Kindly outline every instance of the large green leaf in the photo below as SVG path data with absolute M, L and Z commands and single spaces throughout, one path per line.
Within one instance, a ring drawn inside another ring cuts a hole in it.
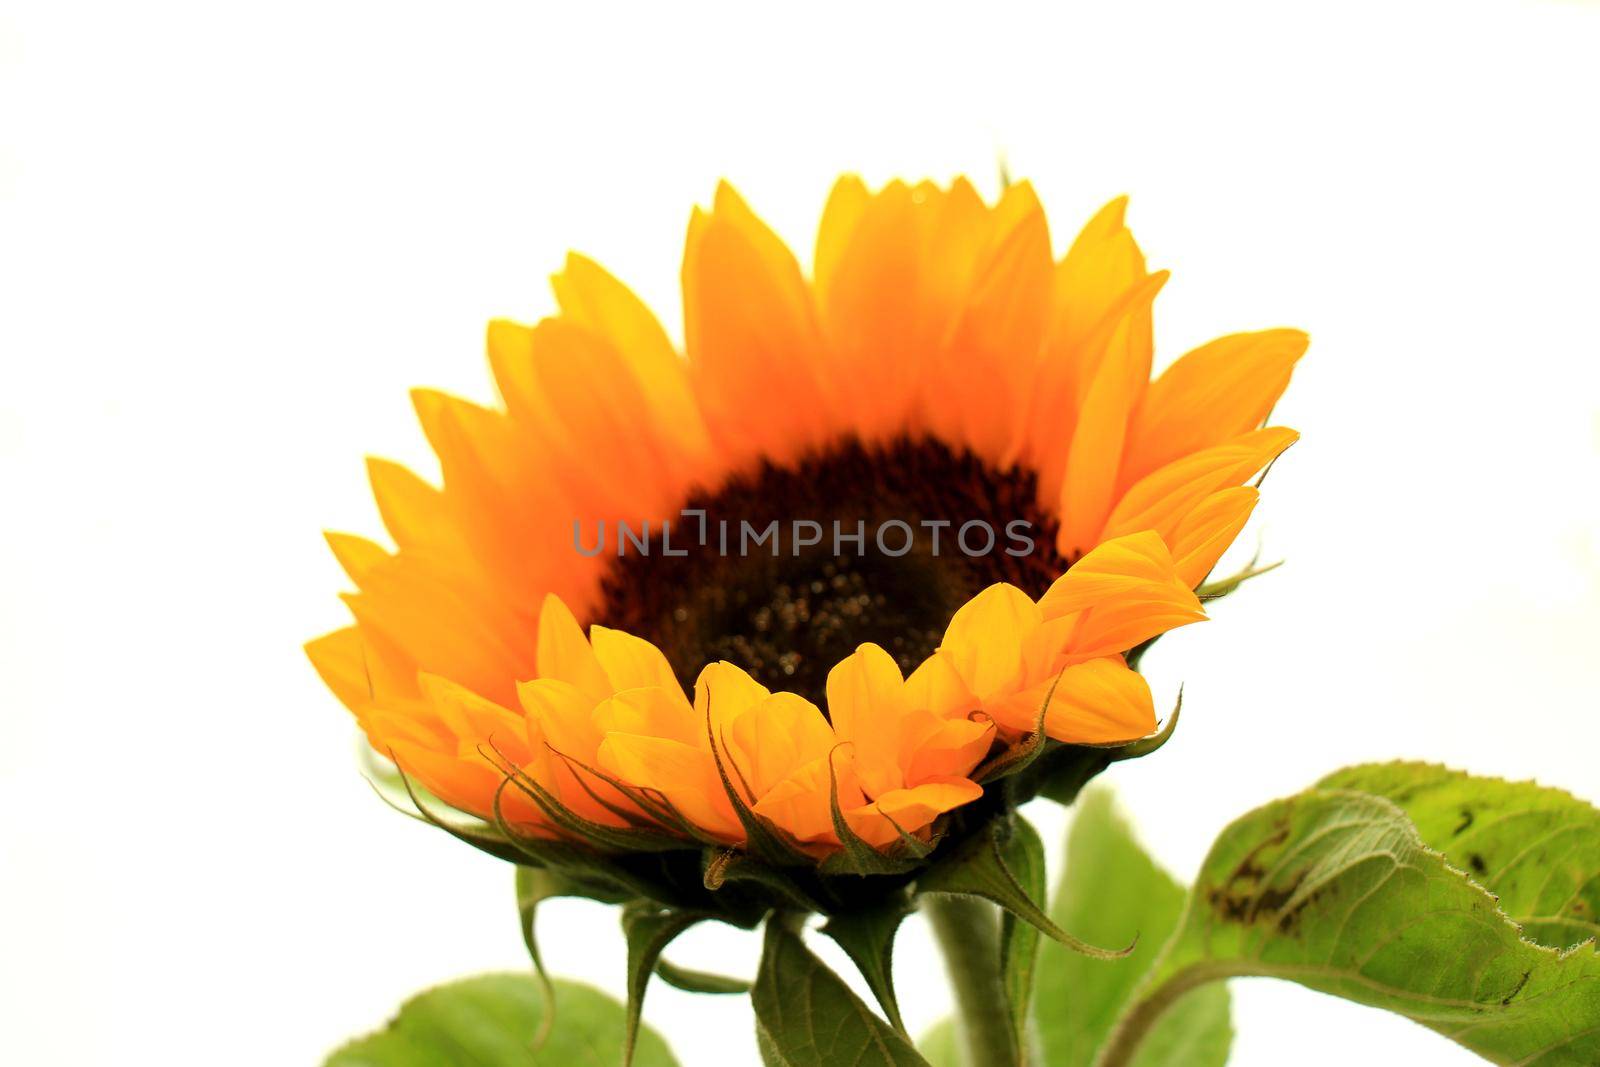
M 442 1063 L 479 1067 L 614 1067 L 621 1062 L 624 1039 L 624 1008 L 616 1000 L 589 986 L 560 979 L 554 983 L 559 1019 L 536 1054 L 530 1045 L 543 1017 L 543 1004 L 537 980 L 530 974 L 488 974 L 440 986 L 410 999 L 383 1029 L 340 1048 L 326 1062 L 326 1067 L 436 1067 Z M 634 1061 L 636 1067 L 679 1067 L 664 1041 L 650 1028 L 640 1030 Z
M 1258 809 L 1225 829 L 1206 860 L 1177 930 L 1134 998 L 1098 1061 L 1099 1067 L 1126 1066 L 1152 1021 L 1184 994 L 1211 981 L 1242 975 L 1274 976 L 1361 1003 L 1402 1013 L 1498 1063 L 1540 1067 L 1600 1064 L 1600 955 L 1592 942 L 1565 952 L 1528 942 L 1488 893 L 1425 844 L 1401 808 L 1379 796 L 1340 790 L 1315 790 Z
M 1600 811 L 1563 791 L 1531 783 L 1476 777 L 1436 765 L 1397 762 L 1353 767 L 1328 776 L 1317 788 L 1354 790 L 1384 796 L 1405 810 L 1423 840 L 1499 898 L 1500 906 L 1533 941 L 1563 949 L 1600 935 Z
M 1034 1007 L 1035 1029 L 1046 1067 L 1088 1067 L 1140 980 L 1147 972 L 1178 922 L 1186 895 L 1180 883 L 1158 867 L 1140 847 L 1107 790 L 1094 789 L 1080 798 L 1068 840 L 1063 875 L 1051 902 L 1051 918 L 1097 943 L 1122 943 L 1139 938 L 1131 956 L 1118 960 L 1092 960 L 1052 942 L 1043 945 L 1037 967 Z M 1193 992 L 1164 1013 L 1144 1042 L 1135 1061 L 1141 1067 L 1221 1067 L 1227 1060 L 1232 1034 L 1227 987 L 1220 983 Z
M 771 1067 L 927 1067 L 927 1063 L 903 1037 L 865 1005 L 843 982 L 814 955 L 781 915 L 768 921 L 762 960 L 752 992 L 752 1001 L 756 1016 L 758 1041 L 764 1063 Z

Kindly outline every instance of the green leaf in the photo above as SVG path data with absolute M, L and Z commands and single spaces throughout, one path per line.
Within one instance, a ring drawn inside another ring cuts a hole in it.
M 1054 923 L 1021 883 L 1004 858 L 1006 834 L 1012 830 L 1005 820 L 996 819 L 980 832 L 974 833 L 928 870 L 917 882 L 916 893 L 981 897 L 998 905 L 1006 912 L 1024 920 L 1046 935 L 1077 952 L 1100 959 L 1112 959 L 1126 956 L 1132 949 L 1108 950 L 1094 946 L 1067 932 Z
M 924 1056 L 930 1067 L 968 1067 L 956 1021 L 953 1016 L 944 1018 L 924 1033 L 917 1043 L 918 1051 Z
M 1406 812 L 1423 840 L 1499 899 L 1500 906 L 1532 941 L 1563 949 L 1600 935 L 1600 811 L 1563 791 L 1530 783 L 1475 777 L 1434 764 L 1395 762 L 1347 768 L 1324 779 L 1317 788 L 1354 790 L 1384 796 Z
M 527 974 L 490 974 L 462 980 L 429 990 L 404 1003 L 397 1016 L 381 1030 L 344 1046 L 327 1059 L 325 1067 L 436 1067 L 440 1064 L 470 1064 L 474 1067 L 615 1067 L 622 1057 L 624 1009 L 615 999 L 587 985 L 561 980 L 554 982 L 560 1020 L 536 1055 L 530 1043 L 545 1017 L 537 979 Z M 636 1067 L 677 1067 L 678 1063 L 658 1034 L 646 1027 L 639 1033 Z
M 766 1067 L 835 1067 L 844 1063 L 854 1067 L 927 1067 L 927 1063 L 900 1034 L 873 1012 L 805 946 L 797 930 L 788 928 L 786 916 L 773 916 L 767 924 L 762 961 L 752 993 L 760 1050 Z
M 1038 964 L 1034 1014 L 1036 1031 L 1046 1067 L 1088 1067 L 1138 982 L 1146 973 L 1179 920 L 1186 894 L 1183 887 L 1155 864 L 1136 841 L 1105 789 L 1094 789 L 1080 798 L 1067 843 L 1063 877 L 1052 899 L 1051 918 L 1095 941 L 1116 943 L 1139 938 L 1134 950 L 1126 960 L 1094 961 L 1054 944 L 1043 945 Z M 1226 1062 L 1232 1038 L 1227 988 L 1219 982 L 1188 995 L 1162 1016 L 1142 1046 L 1136 1062 L 1142 1067 L 1219 1067 Z
M 891 1024 L 902 1034 L 906 1034 L 892 982 L 892 964 L 894 941 L 900 925 L 912 909 L 908 897 L 903 893 L 897 893 L 876 904 L 856 908 L 831 917 L 821 929 L 822 933 L 833 939 L 849 956 L 863 976 Z
M 643 1000 L 651 974 L 655 971 L 662 952 L 670 942 L 691 926 L 709 917 L 703 913 L 676 911 L 662 908 L 648 901 L 634 901 L 625 906 L 622 913 L 622 921 L 627 943 L 627 1005 L 624 1023 L 625 1036 L 621 1064 L 626 1067 L 633 1062 L 636 1035 L 639 1031 Z
M 1287 979 L 1319 991 L 1403 1014 L 1497 1063 L 1545 1067 L 1600 1063 L 1600 955 L 1592 942 L 1564 952 L 1524 940 L 1491 896 L 1424 843 L 1403 811 L 1382 797 L 1355 792 L 1315 790 L 1258 809 L 1225 829 L 1205 862 L 1178 929 L 1134 998 L 1098 1061 L 1099 1067 L 1126 1066 L 1151 1022 L 1186 992 L 1218 979 L 1250 974 Z

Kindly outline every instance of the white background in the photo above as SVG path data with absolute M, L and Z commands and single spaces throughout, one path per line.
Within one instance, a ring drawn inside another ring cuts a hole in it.
M 0 766 L 0 1061 L 26 1065 L 146 1062 L 308 1064 L 424 986 L 484 969 L 523 967 L 507 873 L 497 864 L 384 809 L 356 773 L 354 725 L 314 677 L 298 645 L 344 620 L 321 528 L 378 531 L 360 460 L 367 451 L 430 466 L 405 394 L 416 383 L 489 397 L 481 331 L 493 314 L 535 319 L 552 307 L 543 279 L 574 246 L 610 265 L 676 324 L 678 255 L 688 211 L 725 174 L 803 250 L 834 175 L 974 177 L 992 193 L 1000 154 L 1040 188 L 1062 247 L 1093 208 L 1122 191 L 1153 265 L 1176 270 L 1157 307 L 1162 359 L 1221 332 L 1289 323 L 1310 329 L 1315 343 L 1278 415 L 1306 436 L 1274 471 L 1258 516 L 1267 552 L 1290 563 L 1165 644 L 1149 662 L 1160 693 L 1187 684 L 1185 727 L 1166 752 L 1109 775 L 1155 853 L 1186 878 L 1231 817 L 1348 762 L 1409 755 L 1600 794 L 1600 532 L 1599 166 L 1595 147 L 1600 11 L 1593 3 L 1451 3 L 1216 5 L 795 4 L 786 15 L 719 6 L 539 11 L 522 5 L 6 4 L 0 18 Z M 1269 982 L 1236 983 L 1237 1065 L 1476 1062 L 1409 1022 Z M 684 995 L 656 984 L 645 1010 L 693 1067 L 756 1062 L 745 1003 Z M 606 908 L 557 901 L 541 917 L 547 959 L 556 971 L 620 990 L 623 949 Z M 909 1021 L 919 1030 L 947 1010 L 939 964 L 919 925 L 903 941 L 898 978 Z M 708 929 L 675 953 L 683 963 L 749 972 L 751 938 Z M 1053 839 L 1066 817 L 1037 813 Z

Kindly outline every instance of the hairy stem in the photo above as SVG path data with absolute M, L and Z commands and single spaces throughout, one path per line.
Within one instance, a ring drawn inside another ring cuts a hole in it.
M 958 1029 L 965 1043 L 969 1067 L 1021 1067 L 1024 1060 L 1012 1022 L 1011 1008 L 1001 975 L 1000 929 L 998 908 L 976 897 L 932 895 L 923 898 L 922 907 L 936 936 L 945 959 L 956 1002 Z

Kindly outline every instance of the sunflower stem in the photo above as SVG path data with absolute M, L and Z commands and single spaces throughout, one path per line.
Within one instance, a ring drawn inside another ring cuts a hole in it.
M 957 1029 L 964 1042 L 968 1067 L 1022 1067 L 1024 1060 L 1012 1022 L 1012 1013 L 1001 971 L 999 908 L 985 900 L 971 896 L 925 895 L 921 905 L 944 955 L 956 1003 Z

